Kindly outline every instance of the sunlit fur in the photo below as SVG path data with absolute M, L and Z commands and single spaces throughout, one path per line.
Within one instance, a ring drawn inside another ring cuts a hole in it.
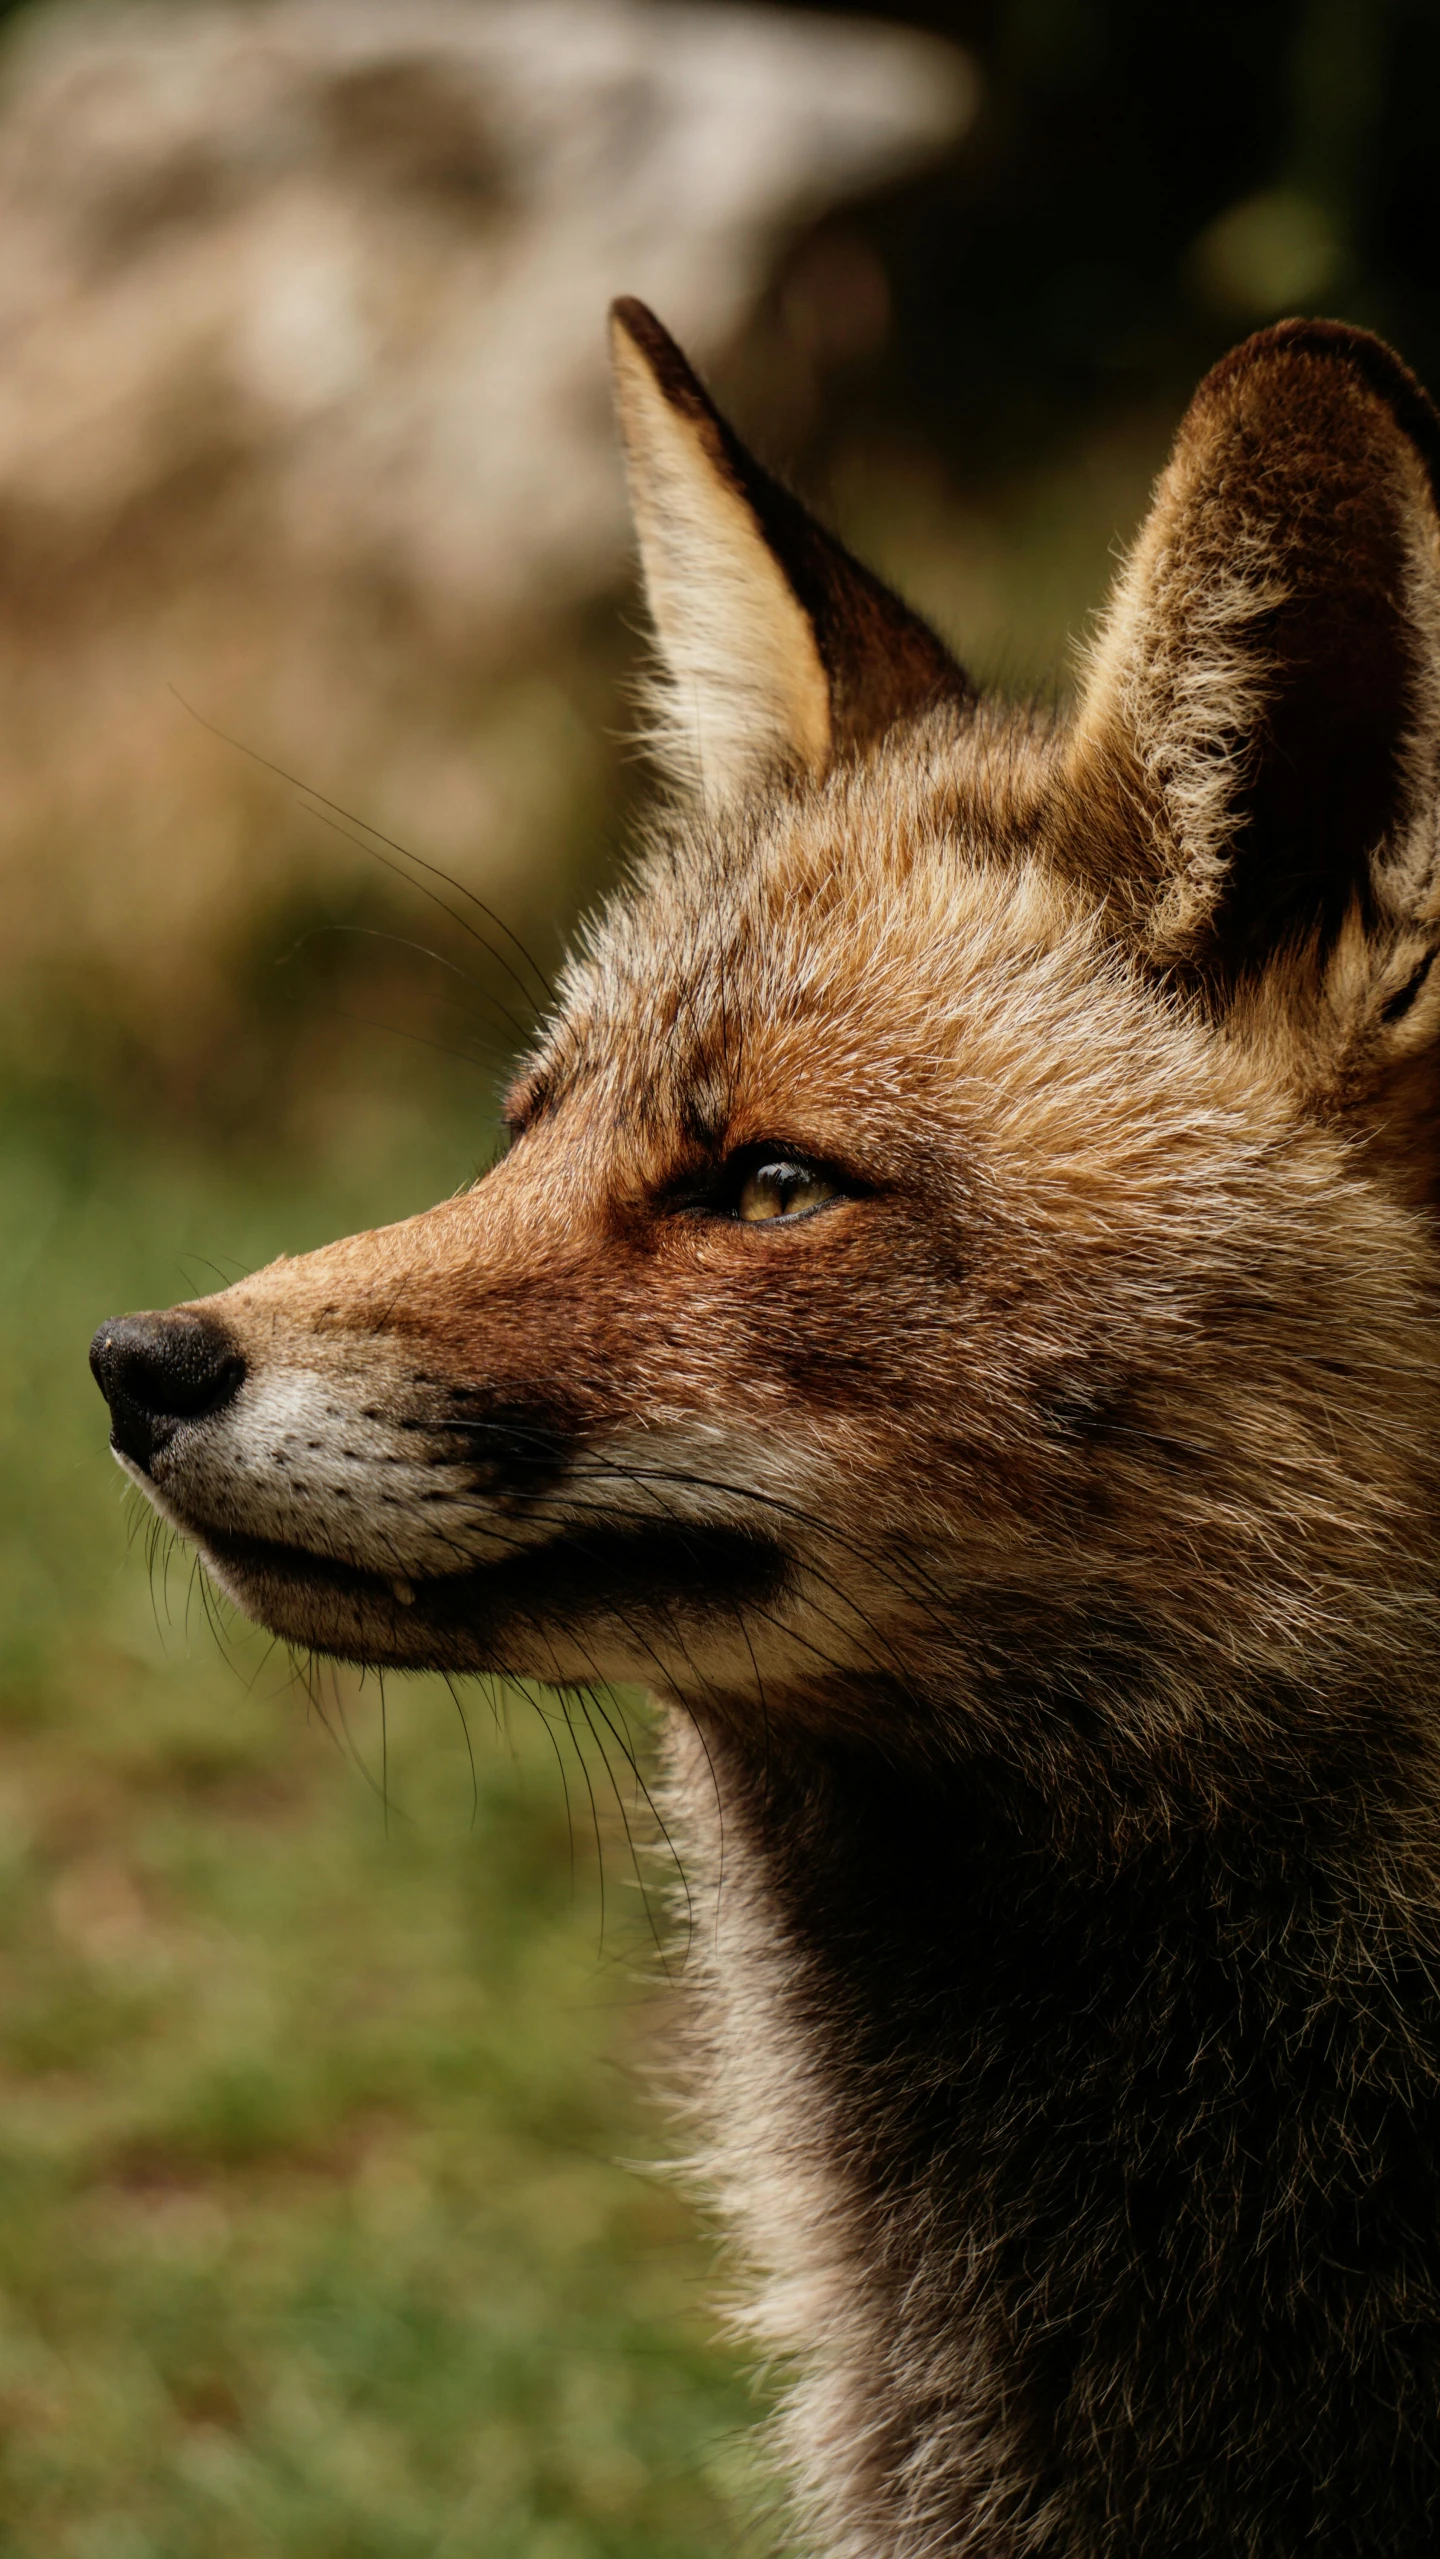
M 675 412 L 687 576 L 703 577 L 707 477 L 727 557 L 747 521 L 773 572 L 725 586 L 726 630 L 783 567 L 816 635 L 834 744 L 814 771 L 815 710 L 787 753 L 782 684 L 737 770 L 733 683 L 723 686 L 724 786 L 675 803 L 569 966 L 555 1015 L 513 1091 L 511 1151 L 478 1186 L 421 1218 L 267 1270 L 201 1305 L 246 1363 L 240 1392 L 132 1470 L 244 1606 L 291 1639 L 365 1660 L 643 1681 L 664 1701 L 669 1812 L 689 1886 L 696 2172 L 734 2229 L 743 2323 L 788 2378 L 776 2445 L 825 2559 L 1288 2559 L 1430 2552 L 1440 2539 L 1440 1475 L 1435 1143 L 1436 430 L 1421 394 L 1372 340 L 1306 327 L 1252 341 L 1198 395 L 1073 719 L 1052 724 L 976 701 L 929 636 L 808 527 L 803 540 L 649 317 L 621 321 Z M 749 1224 L 722 1212 L 726 1160 L 762 1142 L 831 1168 L 840 1195 L 805 1218 Z M 704 761 L 703 652 L 690 651 L 685 771 Z

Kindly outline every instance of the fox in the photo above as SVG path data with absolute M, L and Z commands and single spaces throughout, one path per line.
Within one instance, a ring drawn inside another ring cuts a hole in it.
M 295 1647 L 353 1663 L 642 1685 L 657 1702 L 665 1809 L 697 1916 L 686 1967 L 696 2168 L 745 2268 L 744 2333 L 785 2382 L 774 2447 L 801 2545 L 832 2559 L 1426 2559 L 1440 2544 L 1440 728 L 1440 417 L 1387 345 L 1339 321 L 1286 320 L 1228 353 L 1199 385 L 1068 699 L 1044 710 L 999 700 L 746 449 L 661 323 L 628 299 L 611 314 L 617 403 L 657 663 L 649 730 L 665 779 L 629 873 L 585 927 L 504 1108 L 509 1147 L 473 1186 L 424 1214 L 270 1266 L 206 1298 L 102 1324 L 91 1350 L 120 1466 L 240 1610 Z

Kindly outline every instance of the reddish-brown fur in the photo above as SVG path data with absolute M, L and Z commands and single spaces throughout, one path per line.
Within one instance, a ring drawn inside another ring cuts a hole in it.
M 649 314 L 619 306 L 616 362 L 678 789 L 636 874 L 589 931 L 511 1104 L 512 1149 L 476 1189 L 419 1219 L 268 1270 L 194 1307 L 101 1329 L 95 1352 L 122 1457 L 242 1605 L 292 1640 L 365 1660 L 643 1681 L 664 1700 L 671 1805 L 698 1905 L 696 2078 L 708 2176 L 754 2269 L 749 2321 L 795 2373 L 780 2443 L 815 2543 L 833 2559 L 1180 2559 L 1431 2552 L 1440 2533 L 1440 1261 L 1434 1223 L 1440 912 L 1440 428 L 1396 358 L 1356 332 L 1294 322 L 1238 349 L 1198 392 L 1069 720 L 1050 724 L 977 700 L 940 645 L 757 470 Z

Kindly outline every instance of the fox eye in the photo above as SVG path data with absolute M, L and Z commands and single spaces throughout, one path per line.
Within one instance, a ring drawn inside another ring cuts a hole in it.
M 823 1168 L 800 1160 L 779 1155 L 755 1162 L 745 1171 L 735 1195 L 734 1214 L 741 1222 L 754 1223 L 803 1217 L 841 1195 L 839 1185 Z

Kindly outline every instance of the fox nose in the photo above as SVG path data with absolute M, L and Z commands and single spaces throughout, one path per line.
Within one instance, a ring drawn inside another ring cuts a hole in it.
M 111 1445 L 146 1470 L 183 1422 L 219 1411 L 235 1397 L 246 1375 L 245 1362 L 224 1327 L 201 1315 L 179 1312 L 121 1317 L 98 1328 L 90 1347 L 90 1365 L 111 1410 Z

